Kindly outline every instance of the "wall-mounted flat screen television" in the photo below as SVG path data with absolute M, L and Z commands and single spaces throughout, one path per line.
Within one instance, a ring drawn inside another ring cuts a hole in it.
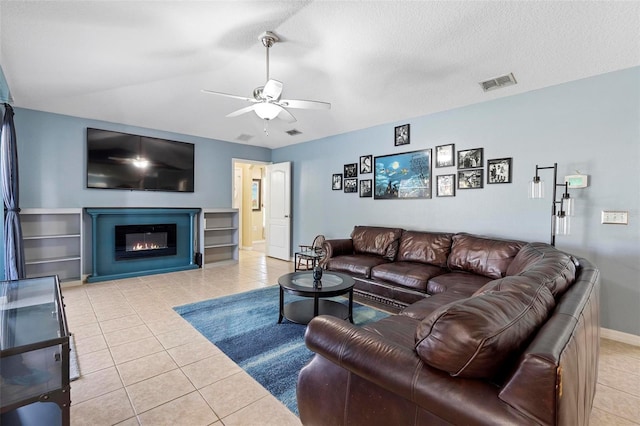
M 87 128 L 87 188 L 183 192 L 194 192 L 194 144 L 135 135 L 91 128 Z

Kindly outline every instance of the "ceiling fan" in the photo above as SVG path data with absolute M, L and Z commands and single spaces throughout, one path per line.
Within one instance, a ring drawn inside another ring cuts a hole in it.
M 219 92 L 203 89 L 202 92 L 206 93 L 230 98 L 243 100 L 252 103 L 250 105 L 230 113 L 225 117 L 235 117 L 253 111 L 263 120 L 271 120 L 277 117 L 287 122 L 292 123 L 297 120 L 286 108 L 303 109 L 330 109 L 332 104 L 324 102 L 309 100 L 282 99 L 283 83 L 277 80 L 270 79 L 269 74 L 269 50 L 279 39 L 273 32 L 267 31 L 258 38 L 266 48 L 266 83 L 262 86 L 255 88 L 253 92 L 253 97 L 246 97 Z

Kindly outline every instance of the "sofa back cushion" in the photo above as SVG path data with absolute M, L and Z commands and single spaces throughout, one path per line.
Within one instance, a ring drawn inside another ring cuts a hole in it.
M 577 260 L 571 256 L 563 252 L 548 244 L 535 242 L 528 244 L 522 248 L 507 270 L 507 276 L 518 275 L 529 277 L 544 283 L 556 298 L 563 294 L 571 284 L 575 281 Z
M 448 267 L 452 270 L 461 270 L 485 276 L 496 279 L 506 276 L 507 270 L 512 261 L 521 249 L 526 243 L 519 241 L 485 238 L 464 233 L 460 233 L 453 236 L 451 253 L 448 258 Z
M 401 236 L 396 261 L 403 262 L 415 262 L 429 264 L 445 268 L 451 248 L 453 234 L 449 233 L 421 232 L 413 231 L 404 231 Z
M 506 362 L 519 352 L 528 343 L 531 336 L 545 321 L 555 306 L 555 300 L 547 286 L 523 277 L 509 277 L 501 280 L 500 290 L 490 290 L 472 297 L 452 302 L 437 309 L 422 321 L 416 329 L 415 340 L 417 353 L 425 363 L 458 377 L 490 379 L 496 376 Z
M 402 231 L 400 228 L 392 228 L 365 226 L 355 226 L 351 235 L 355 254 L 368 254 L 381 256 L 391 261 L 395 260 L 398 248 L 398 244 Z

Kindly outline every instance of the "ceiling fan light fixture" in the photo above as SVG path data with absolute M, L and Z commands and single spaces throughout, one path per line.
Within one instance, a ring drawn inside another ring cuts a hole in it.
M 255 113 L 263 120 L 271 120 L 277 117 L 281 110 L 281 107 L 272 103 L 266 102 L 255 104 L 254 109 Z

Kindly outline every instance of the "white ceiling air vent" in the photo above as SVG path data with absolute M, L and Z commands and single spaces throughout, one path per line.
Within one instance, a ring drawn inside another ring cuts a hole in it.
M 510 74 L 483 81 L 479 83 L 482 87 L 485 92 L 489 91 L 508 86 L 517 84 L 515 78 L 511 72 Z
M 285 132 L 291 136 L 294 136 L 303 133 L 296 129 L 292 129 Z
M 253 138 L 253 136 L 251 135 L 245 134 L 241 134 L 235 139 L 242 142 L 246 142 Z

